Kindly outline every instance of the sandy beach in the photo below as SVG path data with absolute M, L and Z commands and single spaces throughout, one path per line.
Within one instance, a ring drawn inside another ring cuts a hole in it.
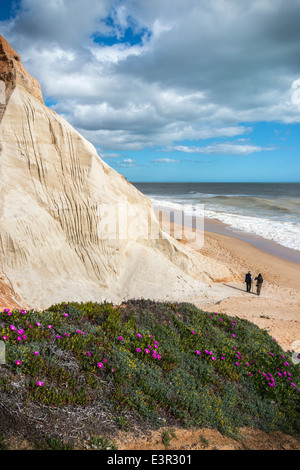
M 193 238 L 191 234 L 192 228 L 187 225 L 183 228 L 183 235 L 180 241 L 210 258 L 217 260 L 227 266 L 232 273 L 232 279 L 223 283 L 228 289 L 228 294 L 219 303 L 198 303 L 197 306 L 207 311 L 214 311 L 244 318 L 256 324 L 261 328 L 266 329 L 270 335 L 276 339 L 284 350 L 300 350 L 300 285 L 299 278 L 300 268 L 298 251 L 289 250 L 271 242 L 247 234 L 239 235 L 227 229 L 223 224 L 213 220 L 204 220 L 203 246 L 198 246 L 190 242 Z M 249 269 L 255 278 L 260 272 L 265 280 L 259 297 L 256 293 L 255 283 L 251 293 L 246 292 L 244 276 Z M 161 220 L 168 217 L 168 213 L 162 211 Z M 180 233 L 180 228 L 175 228 L 175 233 Z M 297 262 L 292 262 L 293 256 Z M 225 236 L 226 231 L 230 234 Z

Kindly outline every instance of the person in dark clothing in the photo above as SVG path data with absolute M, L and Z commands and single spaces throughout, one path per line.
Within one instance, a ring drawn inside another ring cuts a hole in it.
M 253 280 L 253 278 L 250 271 L 247 271 L 249 272 L 245 275 L 245 279 L 246 287 L 247 292 L 251 292 L 251 287 Z
M 262 285 L 263 281 L 263 278 L 261 274 L 259 272 L 259 274 L 255 279 L 257 282 L 256 286 L 257 288 L 257 295 L 260 295 Z

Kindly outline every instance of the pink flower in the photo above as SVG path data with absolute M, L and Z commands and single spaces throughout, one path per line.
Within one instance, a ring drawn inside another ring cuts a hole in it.
M 20 335 L 21 335 L 26 332 L 22 329 L 20 329 L 16 332 Z
M 194 330 L 193 332 L 192 330 L 192 334 L 195 334 Z
M 19 366 L 21 365 L 21 360 L 16 360 L 15 363 L 18 367 Z
M 52 325 L 48 325 L 47 327 L 48 329 L 52 329 Z
M 26 340 L 27 338 L 27 336 L 26 335 L 22 335 L 23 340 Z
M 140 348 L 136 348 L 136 352 L 141 352 L 141 349 Z
M 70 316 L 66 313 L 63 313 L 63 314 L 66 318 Z
M 86 355 L 90 357 L 91 355 L 91 353 L 90 352 L 85 353 L 88 354 Z
M 138 333 L 137 336 L 138 338 L 142 338 L 142 335 Z
M 117 338 L 121 341 L 123 341 L 125 339 L 121 336 L 120 336 Z
M 37 322 L 36 321 L 36 325 L 39 327 L 43 326 L 40 324 L 42 323 Z
M 150 350 L 146 348 L 144 349 L 146 350 L 144 350 L 146 354 L 149 354 L 150 352 Z
M 13 325 L 10 325 L 10 329 L 11 331 L 15 331 L 16 329 L 17 328 Z
M 238 362 L 234 363 L 238 366 L 240 365 Z
M 200 351 L 198 350 L 196 350 L 196 354 L 199 355 L 200 355 Z
M 237 336 L 234 334 L 232 334 L 232 337 L 235 338 Z
M 102 369 L 104 367 L 103 363 L 99 362 L 98 361 L 97 366 L 98 368 Z
M 34 351 L 34 355 L 38 356 L 39 354 L 39 352 L 38 351 Z
M 216 360 L 212 355 L 211 359 L 214 361 Z
M 22 339 L 19 335 L 17 338 L 18 341 L 22 341 Z
M 41 381 L 37 381 L 36 384 L 36 386 L 41 387 L 45 384 Z
M 3 337 L 4 342 L 5 341 L 9 338 L 5 335 Z

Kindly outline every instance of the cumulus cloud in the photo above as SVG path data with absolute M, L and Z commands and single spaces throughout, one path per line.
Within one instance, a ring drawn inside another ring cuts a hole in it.
M 200 141 L 204 139 L 228 138 L 251 133 L 252 126 L 244 123 L 263 121 L 300 122 L 298 91 L 300 76 L 299 48 L 300 38 L 300 4 L 298 0 L 254 0 L 248 3 L 237 0 L 200 1 L 163 0 L 89 0 L 87 5 L 86 0 L 21 0 L 15 17 L 8 21 L 0 23 L 2 34 L 21 55 L 24 65 L 41 83 L 45 100 L 102 151 L 139 150 L 151 147 L 178 148 L 178 143 L 184 141 L 182 152 L 244 155 L 266 149 L 256 145 L 239 145 L 229 142 L 201 146 L 189 145 L 189 141 Z
M 250 144 L 241 144 L 234 142 L 227 142 L 225 143 L 213 143 L 213 144 L 201 147 L 187 146 L 179 145 L 172 148 L 173 151 L 188 153 L 194 153 L 198 154 L 201 153 L 208 154 L 231 155 L 235 155 L 242 156 L 247 155 L 258 152 L 275 150 L 275 147 L 266 147 L 258 146 Z M 170 151 L 170 149 L 167 150 Z

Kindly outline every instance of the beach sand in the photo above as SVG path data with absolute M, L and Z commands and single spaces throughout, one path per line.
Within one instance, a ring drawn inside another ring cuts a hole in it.
M 285 249 L 278 245 L 255 236 L 238 234 L 230 230 L 218 221 L 204 220 L 203 245 L 201 247 L 201 237 L 197 237 L 200 241 L 198 245 L 190 241 L 192 237 L 192 226 L 179 227 L 171 223 L 171 233 L 175 229 L 176 238 L 186 245 L 197 250 L 204 255 L 220 262 L 227 266 L 233 274 L 233 281 L 223 283 L 228 289 L 228 294 L 219 303 L 197 303 L 198 307 L 206 311 L 224 313 L 246 319 L 256 324 L 261 328 L 266 329 L 271 336 L 275 338 L 284 350 L 300 350 L 300 260 L 298 251 Z M 251 293 L 246 292 L 244 277 L 248 269 L 256 277 L 258 273 L 262 274 L 264 280 L 260 297 L 256 293 L 255 283 Z M 169 217 L 168 212 L 161 212 L 161 221 Z M 182 238 L 177 237 L 182 229 Z M 297 262 L 290 261 L 294 257 Z M 159 212 L 155 213 L 159 218 Z M 230 235 L 225 235 L 226 231 Z

